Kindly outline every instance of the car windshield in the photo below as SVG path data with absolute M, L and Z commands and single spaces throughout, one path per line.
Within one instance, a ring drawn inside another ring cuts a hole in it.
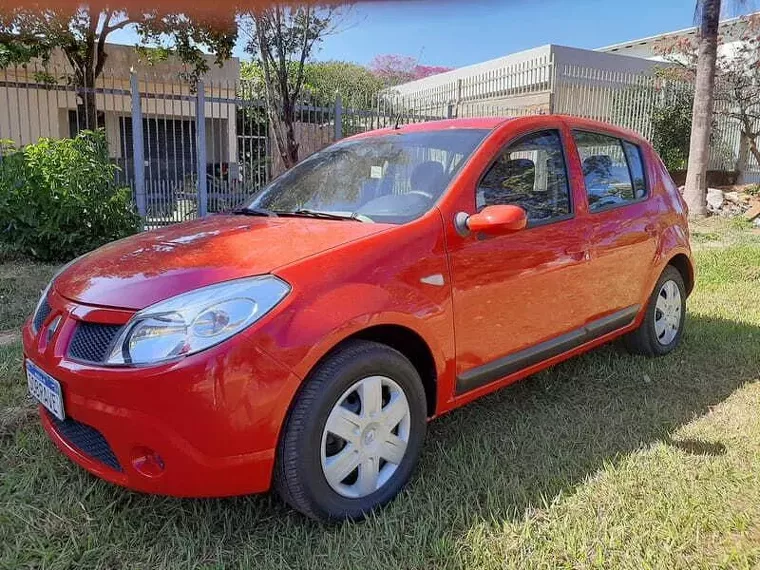
M 405 133 L 401 132 L 340 142 L 312 155 L 273 181 L 244 208 L 243 212 L 353 219 L 362 221 L 401 224 L 417 218 L 429 210 L 442 194 L 457 171 L 489 131 L 481 129 L 449 129 L 445 130 Z

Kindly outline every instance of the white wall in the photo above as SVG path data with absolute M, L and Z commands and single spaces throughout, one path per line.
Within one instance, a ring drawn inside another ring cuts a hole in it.
M 655 64 L 650 61 L 638 58 L 551 44 L 513 54 L 397 86 L 394 90 L 403 96 L 422 97 L 438 90 L 446 92 L 441 100 L 456 100 L 458 91 L 455 86 L 461 82 L 463 98 L 479 100 L 503 93 L 509 94 L 509 100 L 505 102 L 516 107 L 526 106 L 519 100 L 529 94 L 548 90 L 551 68 L 548 63 L 553 60 L 555 69 L 561 71 L 564 66 L 576 66 L 627 73 L 637 73 L 651 69 Z M 520 95 L 515 94 L 522 91 Z
M 649 70 L 657 64 L 649 60 L 612 53 L 608 53 L 557 45 L 551 45 L 556 70 L 561 70 L 561 66 L 570 65 L 627 73 L 639 73 Z
M 455 69 L 451 71 L 439 74 L 426 78 L 406 83 L 395 87 L 394 90 L 404 96 L 418 91 L 437 88 L 451 83 L 455 83 L 459 80 L 475 76 L 499 69 L 516 65 L 522 63 L 549 56 L 551 45 L 545 45 L 540 47 L 534 48 L 476 64 Z

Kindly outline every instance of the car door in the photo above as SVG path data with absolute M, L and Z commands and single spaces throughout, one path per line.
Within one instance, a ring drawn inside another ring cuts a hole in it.
M 497 150 L 475 186 L 466 184 L 460 188 L 459 206 L 468 214 L 498 204 L 515 204 L 524 208 L 528 216 L 528 227 L 507 235 L 489 236 L 473 234 L 461 236 L 451 226 L 446 234 L 450 261 L 456 349 L 457 395 L 473 391 L 521 369 L 565 351 L 552 341 L 584 325 L 588 318 L 585 288 L 589 277 L 586 233 L 583 218 L 576 215 L 576 201 L 565 161 L 570 134 L 558 120 L 555 124 L 542 120 L 538 123 L 547 126 L 521 135 L 516 133 Z
M 618 311 L 635 306 L 647 297 L 652 264 L 656 253 L 658 228 L 658 207 L 654 200 L 649 198 L 648 180 L 642 151 L 636 144 L 608 133 L 574 129 L 572 132 L 584 178 L 584 185 L 587 196 L 590 243 L 591 266 L 594 277 L 590 283 L 595 292 L 591 300 L 598 313 Z

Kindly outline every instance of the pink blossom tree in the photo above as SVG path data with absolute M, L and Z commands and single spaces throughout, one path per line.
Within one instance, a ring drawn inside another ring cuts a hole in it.
M 373 74 L 382 81 L 385 86 L 392 86 L 419 79 L 451 70 L 452 68 L 441 66 L 433 66 L 421 65 L 415 57 L 394 54 L 377 55 L 371 62 L 368 67 Z

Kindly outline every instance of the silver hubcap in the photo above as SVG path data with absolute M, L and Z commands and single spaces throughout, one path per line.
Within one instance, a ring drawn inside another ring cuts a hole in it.
M 395 472 L 405 455 L 409 439 L 410 423 L 410 411 L 407 399 L 402 389 L 392 379 L 382 376 L 372 376 L 360 380 L 343 393 L 329 414 L 323 433 L 321 443 L 321 463 L 323 472 L 330 487 L 340 495 L 351 498 L 365 497 L 381 488 Z
M 658 294 L 655 309 L 655 333 L 660 344 L 664 345 L 668 345 L 673 341 L 677 334 L 680 326 L 682 307 L 682 301 L 680 291 L 678 287 L 674 281 L 668 280 L 662 286 Z

